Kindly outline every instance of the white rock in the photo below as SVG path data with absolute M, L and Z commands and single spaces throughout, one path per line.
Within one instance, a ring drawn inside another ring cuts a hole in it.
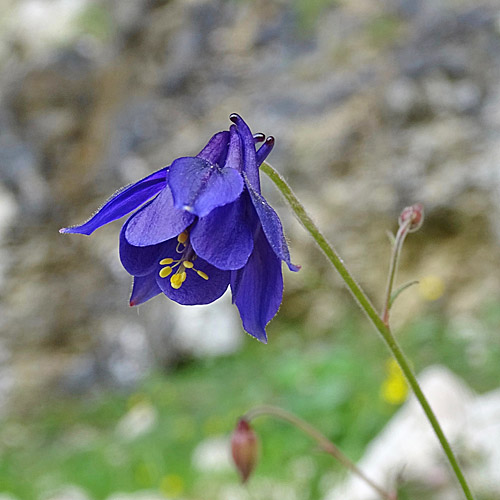
M 18 210 L 14 196 L 8 191 L 0 184 L 0 243 L 13 222 Z
M 425 370 L 419 378 L 422 389 L 429 401 L 448 439 L 462 455 L 471 457 L 466 474 L 474 490 L 490 495 L 500 495 L 500 446 L 500 389 L 482 396 L 475 395 L 464 382 L 444 367 L 436 366 Z M 441 498 L 447 498 L 457 488 L 452 472 L 445 459 L 439 443 L 415 398 L 413 396 L 397 413 L 368 447 L 365 454 L 358 464 L 367 476 L 388 490 L 392 489 L 397 476 L 424 484 L 442 488 Z M 356 477 L 350 475 L 343 483 L 328 492 L 324 500 L 379 500 L 374 491 Z
M 16 7 L 9 19 L 6 31 L 10 36 L 14 36 L 23 42 L 26 48 L 38 55 L 52 46 L 70 41 L 78 33 L 75 29 L 75 22 L 88 4 L 88 0 L 55 0 L 48 2 L 41 0 L 23 0 L 16 3 Z
M 173 308 L 176 327 L 171 330 L 178 348 L 182 351 L 198 357 L 206 357 L 230 354 L 238 350 L 242 343 L 244 334 L 236 309 L 230 302 L 230 296 L 227 292 L 221 299 L 209 305 L 189 306 L 182 306 L 175 304 Z
M 107 362 L 110 373 L 115 381 L 121 385 L 132 386 L 145 376 L 148 372 L 152 365 L 152 359 L 151 346 L 149 345 L 147 333 L 144 326 L 136 322 L 127 321 L 121 318 L 114 317 L 110 317 L 105 320 L 103 325 L 102 346 L 108 353 Z
M 114 493 L 105 500 L 169 500 L 165 496 L 153 491 L 140 491 L 133 493 Z M 178 497 L 176 500 L 180 500 Z
M 7 493 L 1 493 L 0 496 L 0 500 L 17 500 L 17 497 L 15 497 Z
M 500 496 L 500 477 L 499 473 L 500 467 L 500 388 L 482 396 L 478 397 L 475 403 L 470 409 L 468 416 L 468 427 L 469 432 L 466 440 L 467 449 L 471 449 L 475 455 L 474 462 L 477 466 L 472 469 L 468 475 L 471 481 L 476 485 L 478 490 L 484 490 L 485 494 L 491 493 L 495 493 Z
M 2 248 L 3 241 L 7 235 L 10 228 L 14 221 L 17 214 L 18 210 L 14 196 L 10 193 L 0 184 L 0 286 L 3 285 L 4 278 L 11 260 L 11 256 L 8 251 Z
M 85 491 L 81 488 L 75 485 L 66 485 L 55 491 L 46 494 L 40 497 L 43 500 L 90 500 L 90 498 Z
M 230 470 L 232 467 L 230 456 L 230 440 L 226 437 L 207 438 L 198 445 L 193 452 L 192 457 L 192 463 L 195 468 L 203 472 L 217 472 Z

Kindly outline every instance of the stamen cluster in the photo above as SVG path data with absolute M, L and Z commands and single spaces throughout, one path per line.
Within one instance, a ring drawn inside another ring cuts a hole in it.
M 162 278 L 168 277 L 177 266 L 177 269 L 174 275 L 170 279 L 171 286 L 175 289 L 179 289 L 186 279 L 187 275 L 185 270 L 189 269 L 197 273 L 201 277 L 206 280 L 210 279 L 205 272 L 195 269 L 192 261 L 198 257 L 192 252 L 191 260 L 187 260 L 186 254 L 190 254 L 189 250 L 193 250 L 188 245 L 189 234 L 187 230 L 181 233 L 177 238 L 178 244 L 176 248 L 176 252 L 182 254 L 182 258 L 175 260 L 169 257 L 160 260 L 159 264 L 167 267 L 163 267 L 159 272 L 159 276 Z

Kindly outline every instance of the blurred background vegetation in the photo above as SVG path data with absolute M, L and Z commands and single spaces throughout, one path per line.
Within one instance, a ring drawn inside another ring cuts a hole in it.
M 263 418 L 255 423 L 262 442 L 261 462 L 248 487 L 241 487 L 227 460 L 227 440 L 237 417 L 255 404 L 275 404 L 297 413 L 327 434 L 351 457 L 357 460 L 405 399 L 405 389 L 394 385 L 387 352 L 313 244 L 266 179 L 264 191 L 282 216 L 294 259 L 304 267 L 296 276 L 285 271 L 285 297 L 280 313 L 268 328 L 269 344 L 264 347 L 245 335 L 228 299 L 209 306 L 184 308 L 159 297 L 135 310 L 128 307 L 129 277 L 120 265 L 117 252 L 118 222 L 88 238 L 59 236 L 58 228 L 81 222 L 112 192 L 181 156 L 196 154 L 214 132 L 228 128 L 228 114 L 238 111 L 253 129 L 277 137 L 270 161 L 284 175 L 377 304 L 381 303 L 390 250 L 386 230 L 394 230 L 401 208 L 420 200 L 426 208 L 426 224 L 406 241 L 399 281 L 422 280 L 398 299 L 392 323 L 417 370 L 440 363 L 462 377 L 479 394 L 497 389 L 500 375 L 500 247 L 500 3 L 496 0 L 130 0 L 0 0 L 0 496 L 1 500 L 250 499 L 321 500 L 345 473 L 291 427 Z M 401 498 L 444 498 L 418 484 L 402 485 Z M 497 493 L 484 488 L 482 499 L 498 498 Z

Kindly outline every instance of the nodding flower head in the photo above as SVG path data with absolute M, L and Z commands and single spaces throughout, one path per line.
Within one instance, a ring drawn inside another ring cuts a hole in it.
M 233 300 L 240 313 L 244 329 L 261 342 L 267 342 L 265 327 L 277 312 L 282 299 L 283 287 L 281 260 L 294 272 L 300 268 L 292 264 L 279 217 L 261 194 L 259 167 L 274 147 L 274 138 L 258 134 L 253 135 L 245 121 L 236 113 L 229 116 L 233 123 L 228 130 L 215 134 L 197 156 L 178 158 L 169 165 L 118 191 L 84 224 L 61 229 L 60 233 L 76 233 L 89 235 L 96 229 L 129 213 L 135 211 L 123 225 L 120 236 L 120 258 L 123 266 L 133 277 L 133 287 L 129 305 L 139 305 L 161 293 L 178 303 L 186 305 L 207 304 L 219 298 L 230 286 Z
M 424 221 L 424 209 L 422 203 L 417 203 L 413 205 L 404 208 L 399 217 L 399 225 L 401 226 L 406 223 L 409 223 L 408 232 L 415 232 L 420 229 Z
M 231 438 L 231 450 L 234 463 L 241 477 L 243 483 L 247 481 L 255 467 L 258 457 L 258 438 L 247 420 L 242 418 L 238 421 Z

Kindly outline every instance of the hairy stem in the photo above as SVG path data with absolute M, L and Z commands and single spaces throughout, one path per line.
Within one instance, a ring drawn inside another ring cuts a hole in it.
M 259 416 L 269 416 L 276 417 L 288 422 L 315 440 L 322 450 L 334 457 L 345 467 L 364 481 L 372 488 L 383 498 L 387 500 L 395 500 L 395 495 L 387 492 L 364 474 L 364 472 L 360 469 L 333 443 L 314 427 L 307 422 L 301 419 L 295 415 L 280 408 L 272 406 L 259 406 L 248 411 L 243 417 L 249 422 Z
M 408 234 L 411 223 L 411 220 L 406 220 L 399 228 L 393 245 L 387 284 L 386 289 L 384 304 L 382 312 L 382 319 L 387 326 L 389 323 L 389 313 L 391 305 L 391 299 L 395 278 L 397 271 L 402 247 L 407 234 Z
M 475 500 L 448 441 L 430 405 L 422 391 L 415 375 L 405 355 L 399 346 L 389 327 L 378 314 L 368 297 L 356 282 L 335 250 L 327 241 L 310 217 L 289 186 L 280 174 L 265 161 L 260 168 L 265 172 L 279 189 L 303 225 L 314 239 L 338 272 L 358 304 L 368 317 L 385 342 L 387 346 L 398 363 L 436 435 L 446 455 L 467 500 Z

